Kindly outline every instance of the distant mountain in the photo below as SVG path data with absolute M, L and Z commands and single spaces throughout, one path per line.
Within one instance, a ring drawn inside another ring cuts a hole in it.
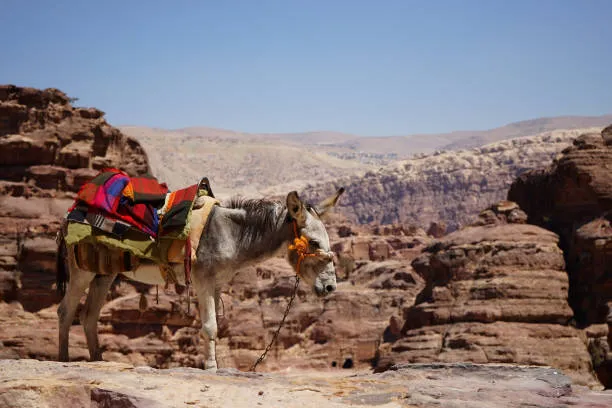
M 556 130 L 563 129 L 567 130 L 594 127 L 604 127 L 612 123 L 612 114 L 597 116 L 564 116 L 548 118 L 541 118 L 528 120 L 512 123 L 502 127 L 486 131 L 474 132 L 455 132 L 450 134 L 454 140 L 441 148 L 445 149 L 455 149 L 477 147 L 489 143 Z
M 452 133 L 385 137 L 363 137 L 335 132 L 310 132 L 279 134 L 249 133 L 203 127 L 193 127 L 175 130 L 168 130 L 134 126 L 122 126 L 121 130 L 139 141 L 147 152 L 152 170 L 156 176 L 165 181 L 174 189 L 197 182 L 203 176 L 209 177 L 213 183 L 213 190 L 224 195 L 237 193 L 263 195 L 303 188 L 307 185 L 354 175 L 359 177 L 365 173 L 410 157 L 418 153 L 430 153 L 441 150 L 456 150 L 477 147 L 494 142 L 551 131 L 604 126 L 612 122 L 612 114 L 598 117 L 568 116 L 528 120 L 485 131 L 457 131 Z
M 478 147 L 489 143 L 561 129 L 569 130 L 574 129 L 605 126 L 612 122 L 612 114 L 598 116 L 564 116 L 532 119 L 508 124 L 497 128 L 486 130 L 462 131 L 434 134 L 417 134 L 402 136 L 367 137 L 331 131 L 320 131 L 293 133 L 251 133 L 205 127 L 191 127 L 173 130 L 156 129 L 138 126 L 124 126 L 120 128 L 128 134 L 145 136 L 152 132 L 156 134 L 164 133 L 170 137 L 193 138 L 202 138 L 212 140 L 229 140 L 272 143 L 283 143 L 300 146 L 316 146 L 324 151 L 339 155 L 354 154 L 367 154 L 390 155 L 404 158 L 417 153 L 429 153 L 439 150 L 451 150 Z
M 304 136 L 305 143 L 294 142 L 291 138 L 281 138 L 275 136 L 244 134 L 228 131 L 204 128 L 196 128 L 171 131 L 138 127 L 123 127 L 122 131 L 138 140 L 149 155 L 149 162 L 154 174 L 161 180 L 166 181 L 172 190 L 196 183 L 200 178 L 206 176 L 211 180 L 213 191 L 221 197 L 238 193 L 246 195 L 267 195 L 270 187 L 282 188 L 288 191 L 298 189 L 308 184 L 358 173 L 376 167 L 371 163 L 365 163 L 357 159 L 344 159 L 331 154 L 325 149 L 316 148 L 316 143 L 311 141 L 322 135 L 310 137 Z
M 419 134 L 404 136 L 376 137 L 356 137 L 338 145 L 360 151 L 383 154 L 388 153 L 396 153 L 401 159 L 416 153 L 429 153 L 439 150 L 453 150 L 470 148 L 482 146 L 494 142 L 556 130 L 567 130 L 594 127 L 604 127 L 612 122 L 612 114 L 598 116 L 565 116 L 533 119 L 513 123 L 493 129 L 476 131 L 458 131 L 436 134 Z

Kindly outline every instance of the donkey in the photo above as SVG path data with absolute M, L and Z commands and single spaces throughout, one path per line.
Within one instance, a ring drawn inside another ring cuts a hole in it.
M 221 285 L 228 282 L 240 268 L 262 261 L 273 256 L 288 245 L 287 258 L 295 271 L 320 296 L 328 295 L 336 289 L 336 274 L 327 231 L 320 217 L 336 204 L 345 188 L 340 188 L 335 194 L 315 206 L 304 203 L 295 191 L 288 193 L 285 203 L 261 199 L 232 198 L 225 206 L 215 206 L 209 218 L 207 228 L 200 241 L 196 252 L 197 258 L 192 267 L 193 285 L 197 296 L 202 327 L 201 332 L 209 344 L 204 369 L 217 369 L 215 346 L 217 331 L 216 311 Z M 62 244 L 58 252 L 58 264 L 57 279 L 58 288 L 66 286 L 65 294 L 58 308 L 59 344 L 59 361 L 69 361 L 69 333 L 81 296 L 89 286 L 87 298 L 79 317 L 84 329 L 91 361 L 101 360 L 97 329 L 100 312 L 111 286 L 117 275 L 100 275 L 78 268 L 75 260 L 74 251 Z M 164 284 L 157 265 L 150 262 L 141 264 L 133 271 L 121 273 L 129 279 L 151 284 Z M 177 264 L 174 269 L 180 284 L 185 282 L 184 266 Z

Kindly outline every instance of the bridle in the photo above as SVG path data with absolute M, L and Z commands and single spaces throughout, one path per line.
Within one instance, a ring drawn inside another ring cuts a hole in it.
M 300 271 L 300 267 L 303 260 L 307 257 L 316 257 L 322 259 L 329 260 L 329 261 L 333 260 L 333 252 L 329 251 L 325 251 L 321 249 L 318 249 L 313 252 L 309 252 L 309 242 L 307 237 L 303 235 L 298 235 L 298 229 L 296 220 L 293 220 L 294 239 L 292 244 L 289 244 L 288 249 L 296 251 L 298 255 L 298 259 L 296 265 L 296 273 L 298 277 L 302 277 Z

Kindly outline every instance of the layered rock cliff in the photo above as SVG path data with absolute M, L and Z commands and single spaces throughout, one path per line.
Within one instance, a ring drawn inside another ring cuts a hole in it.
M 565 370 L 577 382 L 589 385 L 598 384 L 591 371 L 591 357 L 587 349 L 587 334 L 569 324 L 573 313 L 567 301 L 568 277 L 564 269 L 563 253 L 558 246 L 558 235 L 536 226 L 524 224 L 526 217 L 515 203 L 503 202 L 482 213 L 477 225 L 468 227 L 442 238 L 412 262 L 414 269 L 425 281 L 425 287 L 417 296 L 415 304 L 403 308 L 403 325 L 394 338 L 382 345 L 378 369 L 382 370 L 396 362 L 445 362 L 508 363 L 549 365 Z
M 612 126 L 599 133 L 586 133 L 577 138 L 551 166 L 527 172 L 514 182 L 508 194 L 509 198 L 518 202 L 527 211 L 529 222 L 549 229 L 559 234 L 569 277 L 569 303 L 574 313 L 576 325 L 583 327 L 595 324 L 608 323 L 607 339 L 604 332 L 599 339 L 593 339 L 591 346 L 597 371 L 603 383 L 612 388 L 612 355 L 610 351 L 612 336 L 612 248 Z
M 0 232 L 2 250 L 0 280 L 0 302 L 0 315 L 3 329 L 0 334 L 0 357 L 15 358 L 57 359 L 57 298 L 54 289 L 56 244 L 53 239 L 61 217 L 70 204 L 81 183 L 100 169 L 109 166 L 119 167 L 134 175 L 148 171 L 147 158 L 138 144 L 107 124 L 99 110 L 72 107 L 69 98 L 57 89 L 41 90 L 5 86 L 0 88 L 0 103 L 3 124 L 0 142 L 2 146 Z M 313 296 L 310 288 L 301 287 L 296 303 L 276 344 L 261 368 L 276 369 L 291 366 L 307 368 L 340 367 L 369 367 L 375 357 L 380 335 L 391 315 L 397 314 L 403 304 L 412 302 L 423 281 L 406 265 L 430 239 L 422 230 L 399 226 L 381 229 L 359 228 L 339 221 L 330 231 L 340 263 L 340 291 L 323 302 Z M 157 303 L 154 288 L 139 286 L 139 291 L 146 293 L 148 307 L 141 311 L 140 296 L 131 284 L 117 282 L 102 313 L 100 330 L 105 359 L 160 367 L 187 366 L 200 367 L 204 350 L 199 341 L 199 322 L 194 304 L 188 315 L 185 295 L 161 288 Z M 292 269 L 281 257 L 261 265 L 244 270 L 224 289 L 218 357 L 221 366 L 248 369 L 262 351 L 279 323 L 293 287 Z M 88 358 L 81 326 L 72 329 L 71 356 L 78 360 Z
M 277 370 L 289 367 L 307 369 L 370 368 L 375 360 L 381 336 L 390 319 L 398 321 L 403 307 L 413 302 L 424 283 L 408 264 L 432 239 L 421 230 L 398 226 L 383 229 L 349 226 L 339 221 L 328 228 L 338 260 L 339 287 L 335 293 L 322 300 L 313 295 L 311 288 L 301 284 L 298 295 L 276 343 L 258 370 Z M 103 308 L 99 328 L 104 360 L 148 365 L 160 368 L 183 366 L 202 367 L 205 345 L 200 342 L 200 323 L 194 302 L 188 314 L 185 294 L 177 295 L 173 288 L 159 288 L 159 302 L 154 288 L 145 289 L 148 307 L 141 311 L 139 306 L 140 296 L 129 283 L 121 282 L 113 289 L 112 298 Z M 285 259 L 279 257 L 240 271 L 230 283 L 223 287 L 221 309 L 218 316 L 219 334 L 217 357 L 220 366 L 248 370 L 268 344 L 279 324 L 294 286 L 293 272 Z M 0 323 L 4 329 L 0 334 L 0 357 L 51 359 L 57 359 L 56 305 L 33 313 L 23 309 L 19 303 L 0 305 Z M 75 325 L 71 331 L 71 359 L 86 361 L 88 354 L 82 328 Z
M 346 186 L 347 192 L 338 209 L 353 222 L 364 223 L 404 223 L 427 227 L 432 222 L 445 221 L 450 231 L 473 222 L 481 209 L 505 198 L 509 187 L 516 177 L 524 171 L 546 165 L 585 130 L 568 130 L 547 132 L 537 136 L 518 138 L 468 150 L 439 152 L 435 154 L 402 161 L 362 175 L 342 178 L 332 185 L 313 185 L 306 188 L 305 193 L 315 198 L 328 196 L 339 186 Z
M 60 220 L 82 183 L 104 167 L 119 167 L 132 174 L 145 174 L 148 170 L 147 157 L 138 142 L 125 136 L 106 122 L 101 111 L 94 108 L 74 108 L 66 94 L 56 89 L 41 90 L 4 85 L 0 87 L 0 301 L 19 300 L 27 310 L 38 310 L 57 302 L 53 289 L 56 246 L 54 239 Z

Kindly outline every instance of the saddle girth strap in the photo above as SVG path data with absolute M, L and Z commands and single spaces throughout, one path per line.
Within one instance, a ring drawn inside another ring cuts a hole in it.
M 191 251 L 191 242 L 189 238 L 185 242 L 184 270 L 185 272 L 185 282 L 187 293 L 187 312 L 190 313 L 190 297 L 191 275 L 191 264 L 192 260 Z

